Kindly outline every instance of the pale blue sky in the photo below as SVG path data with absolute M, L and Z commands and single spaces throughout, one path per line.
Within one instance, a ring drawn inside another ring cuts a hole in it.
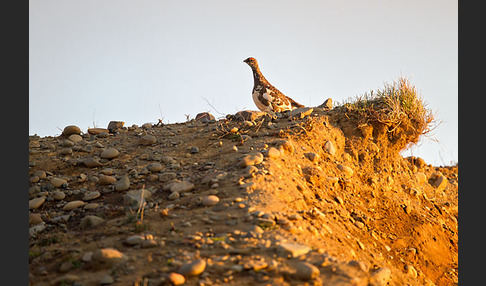
M 253 83 L 251 70 L 242 60 L 251 56 L 256 58 L 265 77 L 282 92 L 304 105 L 317 106 L 329 97 L 338 102 L 378 88 L 402 75 L 411 79 L 428 105 L 443 122 L 430 136 L 439 142 L 424 138 L 419 145 L 404 153 L 422 157 L 428 164 L 443 165 L 458 161 L 458 12 L 457 1 L 444 0 L 398 1 L 393 0 L 307 1 L 156 1 L 90 0 L 76 1 L 54 0 L 29 0 L 29 135 L 58 136 L 66 125 L 76 124 L 85 132 L 90 127 L 106 127 L 111 120 L 124 121 L 126 126 L 156 123 L 160 117 L 167 123 L 184 122 L 187 114 L 193 118 L 198 112 L 209 111 L 218 117 L 245 109 L 257 110 L 251 98 Z M 217 111 L 208 104 L 206 98 Z

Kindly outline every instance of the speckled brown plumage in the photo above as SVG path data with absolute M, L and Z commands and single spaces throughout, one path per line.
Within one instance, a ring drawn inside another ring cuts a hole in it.
M 281 112 L 287 110 L 292 110 L 304 106 L 298 103 L 292 99 L 288 97 L 283 94 L 276 88 L 268 82 L 262 74 L 260 70 L 257 61 L 251 57 L 244 60 L 251 68 L 253 73 L 254 81 L 254 85 L 253 89 L 252 94 L 253 99 L 256 105 L 260 110 L 270 112 Z

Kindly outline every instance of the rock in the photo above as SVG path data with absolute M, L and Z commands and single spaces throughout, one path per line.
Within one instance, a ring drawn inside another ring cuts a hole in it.
M 100 156 L 101 158 L 106 159 L 111 159 L 115 158 L 119 155 L 119 151 L 117 149 L 113 148 L 108 148 L 104 150 L 103 150 Z
M 39 224 L 43 222 L 43 220 L 41 216 L 41 214 L 37 213 L 29 213 L 29 226 L 33 226 Z
M 336 153 L 336 149 L 334 145 L 331 141 L 327 141 L 324 145 L 324 150 L 329 154 L 332 156 Z
M 144 145 L 146 146 L 155 144 L 157 141 L 156 137 L 151 135 L 144 135 L 139 139 L 139 143 L 140 145 Z
M 348 166 L 342 164 L 338 164 L 337 167 L 340 170 L 345 173 L 345 174 L 350 176 L 353 175 L 354 172 L 352 168 Z
M 190 153 L 193 154 L 199 153 L 199 148 L 196 146 L 192 146 L 190 149 Z
M 50 182 L 54 187 L 58 188 L 62 186 L 67 183 L 67 181 L 63 179 L 54 177 L 54 178 L 51 179 Z
M 319 108 L 323 108 L 325 110 L 331 110 L 332 108 L 332 99 L 330 98 L 326 99 L 321 105 L 317 106 Z
M 215 117 L 211 114 L 207 112 L 201 112 L 203 113 L 198 113 L 195 118 L 196 121 L 206 122 L 210 121 L 215 120 Z
M 245 167 L 253 165 L 258 165 L 262 163 L 264 158 L 262 153 L 258 152 L 244 156 L 240 163 L 240 167 Z
M 98 249 L 93 252 L 92 256 L 92 260 L 93 266 L 98 269 L 103 268 L 109 268 L 115 265 L 126 261 L 127 257 L 121 252 L 115 249 L 111 248 L 101 248 L 103 249 Z
M 124 127 L 124 122 L 122 121 L 110 121 L 107 128 L 108 129 L 110 133 L 114 133 L 118 130 Z
M 205 270 L 206 266 L 206 261 L 202 259 L 197 259 L 190 263 L 186 263 L 181 266 L 177 272 L 183 275 L 188 276 L 196 276 L 200 274 Z
M 299 244 L 291 243 L 281 243 L 281 244 L 277 246 L 277 254 L 278 252 L 280 256 L 286 257 L 290 255 L 290 256 L 295 258 L 296 257 L 303 255 L 309 252 L 312 249 L 308 246 Z
M 175 285 L 173 286 L 179 285 L 183 285 L 185 282 L 185 277 L 178 273 L 172 272 L 167 275 L 167 280 L 169 281 L 170 285 Z
M 104 222 L 104 219 L 101 218 L 97 216 L 92 215 L 88 215 L 84 217 L 83 217 L 80 222 L 80 228 L 82 229 L 86 229 L 94 227 Z
M 267 113 L 260 111 L 253 111 L 243 110 L 245 111 L 240 111 L 236 113 L 236 114 L 232 116 L 235 120 L 240 121 L 254 121 L 259 118 L 267 115 Z
M 171 192 L 171 193 L 168 197 L 169 200 L 175 200 L 179 198 L 180 198 L 180 194 L 177 192 Z
M 125 243 L 128 245 L 132 246 L 136 245 L 140 245 L 145 239 L 146 238 L 140 235 L 133 235 L 131 236 L 130 236 L 125 239 Z
M 42 170 L 37 170 L 34 172 L 34 176 L 40 177 L 38 178 L 40 179 L 45 179 L 47 176 L 46 172 Z
M 177 174 L 172 172 L 165 172 L 161 174 L 158 177 L 159 181 L 163 182 L 167 182 L 177 177 Z
M 85 205 L 85 202 L 78 200 L 73 201 L 69 202 L 64 205 L 63 210 L 68 211 L 78 208 Z
M 100 206 L 99 205 L 98 203 L 88 203 L 82 208 L 86 210 L 94 209 Z
M 62 133 L 63 136 L 68 137 L 73 134 L 81 134 L 81 131 L 79 127 L 74 125 L 70 125 L 65 127 Z
M 130 185 L 130 181 L 128 177 L 129 176 L 124 176 L 117 182 L 116 182 L 115 186 L 115 190 L 118 191 L 125 191 L 129 189 Z
M 411 164 L 416 166 L 417 168 L 421 168 L 425 166 L 426 164 L 426 163 L 422 158 L 413 156 L 410 156 L 406 158 Z
M 109 185 L 115 183 L 117 181 L 115 177 L 107 175 L 100 175 L 98 181 L 99 184 L 102 185 Z
M 83 164 L 87 167 L 92 168 L 103 166 L 103 164 L 101 163 L 96 159 L 92 157 L 88 157 L 83 160 Z
M 388 267 L 384 267 L 378 269 L 372 273 L 369 279 L 369 285 L 372 286 L 382 286 L 387 285 L 387 284 L 390 279 L 391 275 L 391 271 Z
M 144 129 L 151 129 L 152 128 L 152 124 L 150 123 L 144 123 L 141 127 Z
M 80 135 L 76 134 L 73 134 L 69 136 L 68 139 L 69 140 L 76 143 L 77 142 L 79 142 L 83 140 L 83 139 Z
M 297 279 L 304 280 L 304 281 L 313 279 L 319 276 L 320 272 L 318 268 L 310 263 L 303 261 L 299 261 L 292 264 L 292 268 L 295 270 L 295 274 L 294 274 Z
M 304 153 L 304 156 L 312 162 L 314 162 L 314 163 L 318 161 L 320 157 L 319 154 L 312 152 L 306 152 L 308 153 Z
M 267 155 L 269 158 L 276 158 L 280 157 L 281 153 L 278 149 L 274 147 L 270 147 L 268 150 Z
M 149 163 L 151 164 L 147 165 L 147 169 L 152 172 L 159 172 L 161 171 L 163 167 L 160 163 L 155 162 L 153 163 Z
M 219 197 L 218 197 L 214 195 L 210 195 L 205 197 L 204 197 L 202 201 L 202 205 L 205 206 L 213 206 L 219 203 L 220 200 Z
M 52 193 L 51 197 L 55 200 L 63 200 L 66 196 L 66 194 L 64 192 L 60 191 L 54 191 L 56 192 Z
M 426 175 L 422 172 L 418 172 L 414 173 L 414 176 L 417 182 L 420 184 L 421 184 L 428 180 L 427 179 Z
M 243 264 L 244 269 L 250 270 L 259 271 L 268 267 L 268 263 L 266 261 L 262 260 L 250 260 Z
M 109 130 L 108 129 L 100 128 L 90 128 L 87 130 L 89 134 L 93 135 L 97 135 L 103 133 L 109 133 Z
M 188 192 L 194 189 L 195 185 L 193 183 L 186 181 L 178 181 L 180 182 L 175 182 L 171 184 L 170 189 L 171 192 L 178 192 L 179 194 L 181 193 Z
M 275 144 L 278 149 L 283 153 L 284 152 L 291 154 L 293 153 L 295 149 L 292 143 L 288 140 L 277 140 Z
M 41 196 L 43 197 L 36 198 L 29 200 L 29 209 L 36 209 L 40 207 L 45 201 L 46 197 L 45 196 Z
M 102 285 L 106 285 L 113 284 L 115 282 L 114 278 L 110 275 L 108 274 L 103 275 L 100 279 L 99 282 Z
M 151 192 L 145 189 L 141 189 L 137 190 L 131 190 L 126 193 L 123 197 L 125 206 L 129 207 L 133 210 L 136 210 L 147 201 L 145 200 L 149 198 L 152 196 Z
M 313 108 L 307 107 L 303 107 L 292 110 L 290 113 L 290 118 L 293 119 L 301 119 L 305 117 L 310 115 L 313 112 Z
M 439 191 L 443 191 L 446 188 L 448 181 L 446 177 L 440 173 L 433 173 L 431 176 L 430 181 L 432 181 L 431 185 Z
M 99 191 L 93 191 L 91 192 L 87 192 L 84 196 L 82 200 L 84 201 L 88 201 L 93 200 L 97 198 L 101 195 Z
M 45 229 L 46 229 L 46 223 L 44 222 L 42 222 L 29 228 L 29 236 L 33 236 L 42 231 Z

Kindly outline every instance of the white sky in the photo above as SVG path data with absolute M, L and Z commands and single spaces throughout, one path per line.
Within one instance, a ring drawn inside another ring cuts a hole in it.
M 29 0 L 29 135 L 58 136 L 66 125 L 77 124 L 84 132 L 91 127 L 106 127 L 111 120 L 124 121 L 126 126 L 154 123 L 163 118 L 164 123 L 184 122 L 187 114 L 194 118 L 197 113 L 208 111 L 219 117 L 246 109 L 257 110 L 251 98 L 253 80 L 250 68 L 242 61 L 251 56 L 256 58 L 265 77 L 284 94 L 307 106 L 317 106 L 329 97 L 338 102 L 380 88 L 401 76 L 409 78 L 442 123 L 431 135 L 436 141 L 425 138 L 415 147 L 402 154 L 420 156 L 433 165 L 447 165 L 458 161 L 458 1 L 443 0 L 397 1 L 393 0 L 303 1 L 223 1 L 73 0 Z

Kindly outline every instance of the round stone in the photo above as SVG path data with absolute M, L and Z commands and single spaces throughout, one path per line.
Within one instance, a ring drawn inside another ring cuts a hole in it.
M 72 125 L 70 125 L 65 127 L 62 133 L 62 135 L 67 136 L 69 136 L 73 134 L 80 134 L 81 132 L 80 128 L 78 126 Z
M 147 169 L 152 172 L 160 172 L 162 169 L 163 168 L 161 164 L 156 162 L 154 163 L 149 163 L 151 164 L 147 165 Z
M 140 138 L 139 143 L 142 145 L 146 145 L 144 146 L 155 144 L 157 140 L 156 141 L 156 137 L 151 135 L 145 135 Z
M 99 178 L 98 183 L 101 185 L 108 185 L 112 184 L 116 182 L 116 178 L 108 175 L 101 175 Z
M 57 188 L 63 186 L 63 184 L 66 184 L 67 182 L 66 180 L 59 178 L 52 178 L 50 181 L 50 182 L 53 186 Z
M 76 143 L 77 142 L 79 142 L 83 140 L 81 136 L 77 134 L 73 134 L 69 136 L 68 139 L 69 140 Z
M 45 201 L 46 198 L 43 195 L 42 197 L 31 199 L 33 200 L 29 200 L 29 209 L 36 209 L 40 207 Z
M 129 176 L 123 176 L 115 185 L 115 190 L 118 191 L 125 191 L 129 189 L 130 185 L 130 181 L 128 177 Z
M 83 201 L 87 201 L 92 200 L 97 198 L 101 196 L 100 192 L 96 191 L 94 191 L 86 193 L 84 197 L 83 196 Z
M 183 285 L 185 282 L 185 277 L 178 273 L 172 272 L 167 275 L 167 280 L 169 281 L 170 285 Z
M 202 201 L 202 205 L 207 206 L 213 206 L 219 203 L 220 200 L 219 197 L 218 197 L 214 195 L 210 195 L 205 197 L 204 197 Z
M 55 192 L 51 195 L 53 199 L 58 200 L 63 200 L 66 196 L 67 195 L 63 192 L 61 191 L 57 191 Z
M 119 151 L 117 149 L 113 148 L 108 148 L 104 150 L 103 150 L 100 156 L 101 158 L 106 159 L 111 159 L 115 158 L 119 155 Z
M 206 261 L 202 259 L 197 259 L 193 261 L 194 262 L 184 264 L 179 268 L 178 272 L 183 275 L 192 276 L 196 276 L 200 274 L 205 270 L 206 266 Z
M 82 206 L 84 206 L 85 202 L 78 200 L 73 201 L 69 202 L 64 205 L 63 210 L 68 211 L 78 208 Z

